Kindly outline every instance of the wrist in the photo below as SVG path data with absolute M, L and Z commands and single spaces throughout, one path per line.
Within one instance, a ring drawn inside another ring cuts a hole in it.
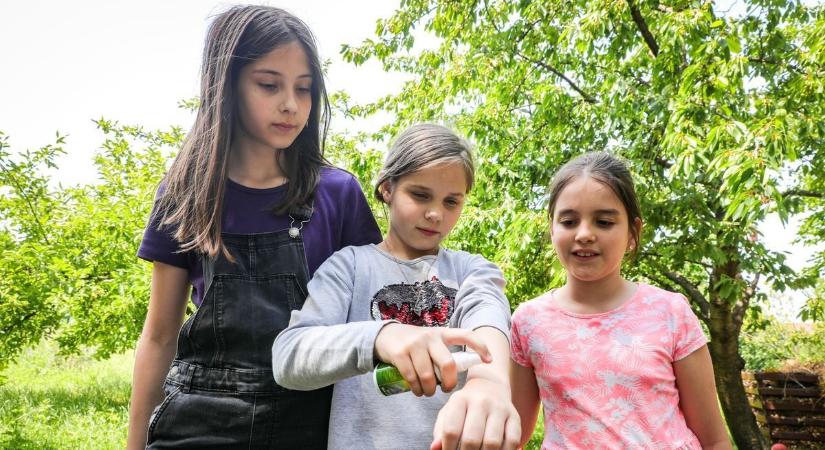
M 478 381 L 492 383 L 499 386 L 506 391 L 506 395 L 510 398 L 510 384 L 508 378 L 500 374 L 487 364 L 482 364 L 471 368 L 468 372 L 467 377 L 467 384 L 469 384 L 473 381 Z
M 387 332 L 388 328 L 393 328 L 394 325 L 401 325 L 401 323 L 394 320 L 386 320 L 377 331 L 373 344 L 373 366 L 375 366 L 381 362 L 390 362 L 383 353 L 383 345 L 382 334 L 386 337 L 385 333 Z

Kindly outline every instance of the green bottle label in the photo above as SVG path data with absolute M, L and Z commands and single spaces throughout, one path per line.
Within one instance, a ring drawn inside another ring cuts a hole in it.
M 410 391 L 410 387 L 396 367 L 392 365 L 384 363 L 379 363 L 374 370 L 374 380 L 379 390 L 383 395 L 387 396 Z

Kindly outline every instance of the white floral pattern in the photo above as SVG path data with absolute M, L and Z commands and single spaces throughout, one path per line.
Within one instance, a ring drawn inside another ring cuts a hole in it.
M 544 411 L 545 429 L 543 449 L 579 450 L 596 448 L 605 449 L 698 450 L 702 446 L 687 425 L 680 409 L 672 364 L 699 349 L 708 341 L 684 296 L 640 283 L 634 296 L 615 310 L 599 314 L 575 314 L 557 308 L 548 294 L 521 305 L 512 316 L 512 358 L 519 364 L 535 371 Z

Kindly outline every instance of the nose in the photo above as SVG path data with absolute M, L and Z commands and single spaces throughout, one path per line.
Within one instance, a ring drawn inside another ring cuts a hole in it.
M 428 221 L 433 222 L 440 222 L 442 218 L 442 213 L 439 208 L 435 207 L 429 207 L 425 213 L 425 217 Z
M 595 241 L 595 235 L 592 229 L 592 225 L 585 221 L 582 221 L 579 225 L 576 230 L 576 234 L 575 238 L 577 242 L 589 243 Z
M 297 112 L 297 102 L 294 93 L 287 89 L 283 90 L 283 96 L 280 107 L 281 112 L 293 114 Z

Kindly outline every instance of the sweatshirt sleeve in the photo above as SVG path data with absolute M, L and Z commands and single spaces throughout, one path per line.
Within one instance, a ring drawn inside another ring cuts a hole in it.
M 459 287 L 456 297 L 456 310 L 455 315 L 459 328 L 474 329 L 484 326 L 490 326 L 500 330 L 509 340 L 511 314 L 508 300 L 504 294 L 505 281 L 501 270 L 493 263 L 478 255 L 463 253 L 466 257 L 462 272 L 464 277 L 459 283 Z
M 353 247 L 347 247 L 335 253 L 319 267 L 308 285 L 308 296 L 301 310 L 293 311 L 287 328 L 277 336 L 272 348 L 273 374 L 276 382 L 283 387 L 296 390 L 313 390 L 332 384 L 342 379 L 369 372 L 374 366 L 374 342 L 380 330 L 388 321 L 364 321 L 347 323 L 350 308 L 354 293 L 354 277 L 357 272 L 355 253 Z

